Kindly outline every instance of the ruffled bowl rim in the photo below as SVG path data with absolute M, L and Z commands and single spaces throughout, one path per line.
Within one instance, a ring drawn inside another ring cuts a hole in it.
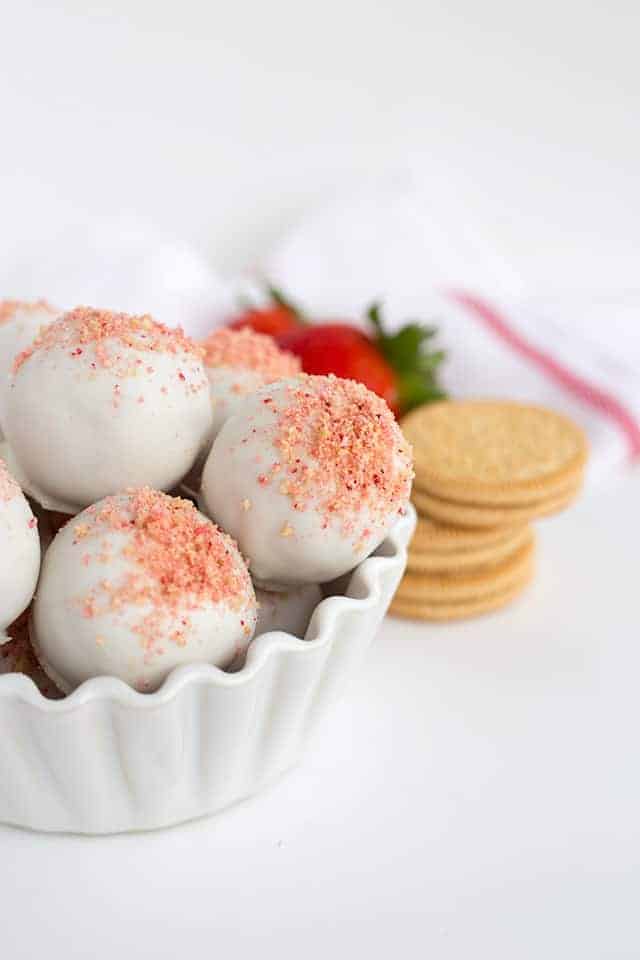
M 352 571 L 345 594 L 328 596 L 317 606 L 312 616 L 304 640 L 283 631 L 272 631 L 260 635 L 250 644 L 245 664 L 239 671 L 230 673 L 210 664 L 198 663 L 180 666 L 172 671 L 159 689 L 152 693 L 139 693 L 118 678 L 105 676 L 87 680 L 62 700 L 49 700 L 38 689 L 32 679 L 23 674 L 9 673 L 0 676 L 0 698 L 19 700 L 44 713 L 58 714 L 75 711 L 98 702 L 109 702 L 144 711 L 158 709 L 176 699 L 187 687 L 203 684 L 214 687 L 228 688 L 243 687 L 251 683 L 260 672 L 267 668 L 270 660 L 279 653 L 307 656 L 330 643 L 335 634 L 336 620 L 345 612 L 366 613 L 380 604 L 385 572 L 391 567 L 405 567 L 407 548 L 417 520 L 414 508 L 409 504 L 404 515 L 398 519 L 374 554 L 364 560 Z

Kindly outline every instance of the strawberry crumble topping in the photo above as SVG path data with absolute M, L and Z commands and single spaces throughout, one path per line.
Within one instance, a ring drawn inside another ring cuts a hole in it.
M 19 486 L 9 472 L 4 461 L 0 458 L 0 501 L 9 502 L 15 498 L 21 491 Z
M 35 352 L 55 348 L 68 349 L 70 357 L 81 358 L 87 346 L 93 347 L 91 368 L 101 367 L 114 370 L 120 376 L 137 376 L 143 365 L 142 359 L 133 360 L 122 353 L 122 348 L 147 353 L 184 354 L 198 360 L 202 358 L 202 350 L 179 328 L 170 328 L 156 321 L 149 315 L 131 315 L 81 306 L 70 311 L 43 329 L 32 345 L 16 357 L 13 366 L 14 374 Z
M 132 628 L 147 652 L 163 653 L 157 645 L 168 622 L 181 618 L 179 627 L 171 631 L 168 640 L 180 646 L 186 645 L 191 624 L 188 613 L 212 604 L 223 604 L 236 611 L 241 610 L 252 590 L 248 570 L 241 563 L 233 540 L 200 514 L 191 502 L 146 488 L 107 498 L 83 512 L 83 521 L 73 528 L 74 544 L 81 550 L 80 561 L 86 565 L 93 562 L 108 564 L 113 558 L 115 548 L 127 561 L 128 571 L 118 580 L 101 579 L 97 587 L 79 601 L 85 617 L 91 618 L 108 612 L 117 613 L 133 606 L 142 608 L 140 621 Z M 127 535 L 124 546 L 116 547 L 104 539 L 111 533 Z M 89 541 L 99 539 L 94 554 L 86 553 Z
M 15 300 L 6 300 L 0 301 L 0 325 L 12 319 L 18 311 L 32 312 L 45 311 L 53 315 L 57 312 L 53 306 L 43 299 L 31 302 Z
M 265 383 L 278 379 L 297 375 L 302 370 L 299 358 L 290 353 L 279 348 L 274 339 L 267 335 L 255 332 L 246 327 L 238 331 L 224 327 L 214 331 L 201 343 L 204 350 L 204 362 L 207 367 L 217 367 L 221 366 L 251 370 L 263 375 Z
M 277 479 L 279 492 L 289 497 L 295 510 L 304 512 L 313 502 L 318 503 L 326 526 L 335 516 L 341 520 L 343 532 L 351 533 L 355 516 L 364 508 L 368 509 L 374 522 L 384 522 L 390 513 L 403 509 L 409 497 L 413 474 L 411 450 L 386 403 L 361 384 L 331 376 L 301 376 L 297 383 L 286 386 L 288 401 L 279 408 L 266 405 L 275 414 L 274 443 L 279 455 L 269 470 L 257 479 L 262 486 Z

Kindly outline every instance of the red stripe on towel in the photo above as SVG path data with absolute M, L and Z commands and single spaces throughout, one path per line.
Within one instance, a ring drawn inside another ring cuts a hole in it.
M 579 400 L 609 417 L 625 435 L 628 443 L 630 456 L 634 459 L 640 456 L 640 425 L 629 410 L 615 397 L 571 371 L 550 354 L 534 345 L 511 326 L 507 319 L 481 298 L 465 292 L 450 290 L 449 295 L 457 302 L 468 310 L 514 351 L 534 365 L 550 379 L 564 388 Z

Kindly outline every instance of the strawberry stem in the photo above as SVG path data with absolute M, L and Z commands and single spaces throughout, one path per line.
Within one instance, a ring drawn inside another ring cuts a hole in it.
M 304 316 L 301 310 L 287 297 L 283 293 L 280 289 L 269 284 L 267 287 L 267 292 L 272 303 L 288 311 L 300 321 L 304 321 Z

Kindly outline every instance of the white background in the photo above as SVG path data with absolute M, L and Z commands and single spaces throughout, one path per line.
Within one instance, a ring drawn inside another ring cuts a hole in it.
M 0 939 L 2 960 L 152 958 L 265 957 L 318 960 L 329 957 L 531 960 L 607 960 L 639 957 L 638 889 L 640 884 L 640 777 L 638 762 L 640 646 L 638 634 L 637 543 L 640 538 L 640 472 L 618 488 L 592 495 L 568 513 L 541 526 L 538 577 L 530 590 L 510 609 L 478 621 L 438 627 L 388 620 L 350 697 L 336 708 L 297 768 L 267 792 L 216 817 L 161 833 L 96 839 L 46 836 L 0 827 Z
M 44 223 L 85 212 L 91 216 L 133 211 L 207 250 L 216 266 L 235 270 L 253 262 L 307 206 L 380 171 L 411 168 L 432 185 L 434 197 L 451 200 L 452 224 L 467 218 L 512 261 L 533 289 L 624 286 L 637 280 L 640 207 L 639 67 L 637 53 L 640 13 L 636 0 L 544 0 L 527 4 L 512 0 L 327 0 L 315 4 L 294 0 L 162 3 L 155 0 L 28 2 L 2 4 L 0 76 L 0 214 L 3 234 L 12 230 L 21 244 Z
M 637 914 L 640 791 L 637 754 L 639 657 L 637 603 L 638 476 L 544 527 L 539 579 L 519 605 L 495 617 L 446 629 L 387 623 L 351 698 L 337 709 L 297 770 L 266 794 L 209 821 L 159 834 L 98 840 L 40 836 L 0 827 L 0 955 L 5 958 L 64 957 L 338 956 L 611 958 L 640 956 Z M 511 259 L 531 289 L 548 291 L 636 285 L 640 202 L 638 7 L 635 2 L 377 2 L 133 3 L 3 4 L 0 67 L 0 232 L 24 247 L 44 227 L 74 216 L 134 213 L 205 249 L 214 265 L 230 272 L 253 263 L 308 206 L 386 169 L 412 168 Z

